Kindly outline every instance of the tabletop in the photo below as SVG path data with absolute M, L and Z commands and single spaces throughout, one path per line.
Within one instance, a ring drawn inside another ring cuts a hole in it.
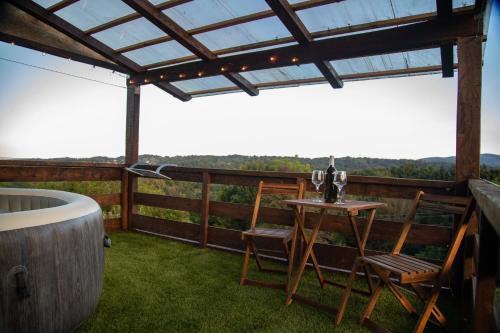
M 294 199 L 292 200 L 283 200 L 282 202 L 290 206 L 301 206 L 317 208 L 326 209 L 334 209 L 349 212 L 353 212 L 357 211 L 374 209 L 387 207 L 387 203 L 352 200 L 344 200 L 343 204 L 330 203 L 320 202 L 315 201 L 312 199 Z

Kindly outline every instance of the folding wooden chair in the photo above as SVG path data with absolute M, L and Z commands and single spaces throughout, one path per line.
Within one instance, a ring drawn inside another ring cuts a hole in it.
M 241 275 L 240 285 L 254 285 L 288 290 L 291 276 L 291 265 L 289 265 L 288 272 L 277 270 L 264 268 L 254 241 L 257 238 L 264 238 L 281 239 L 284 251 L 288 264 L 295 254 L 296 231 L 296 227 L 288 229 L 256 228 L 259 211 L 262 196 L 267 194 L 272 195 L 290 195 L 297 199 L 302 199 L 304 191 L 304 183 L 292 184 L 281 184 L 265 183 L 260 180 L 257 193 L 251 222 L 250 229 L 242 232 L 242 238 L 246 244 L 246 248 Z M 287 284 L 277 284 L 264 281 L 260 281 L 247 279 L 250 253 L 253 253 L 259 270 L 272 273 L 288 273 Z M 291 241 L 291 247 L 288 246 Z
M 420 300 L 424 303 L 424 308 L 419 317 L 413 332 L 422 333 L 428 321 L 447 329 L 448 327 L 446 319 L 436 304 L 440 292 L 443 285 L 447 281 L 455 258 L 466 233 L 471 216 L 475 208 L 475 202 L 473 198 L 458 197 L 427 194 L 419 190 L 403 225 L 401 234 L 390 254 L 367 256 L 361 259 L 372 270 L 380 277 L 379 281 L 361 318 L 361 324 L 376 332 L 389 332 L 369 319 L 380 296 L 383 287 L 387 287 L 401 304 L 410 314 L 417 315 L 417 312 L 410 302 L 392 281 L 391 278 L 396 278 L 400 284 L 411 286 Z M 422 209 L 454 214 L 461 216 L 460 221 L 457 227 L 451 244 L 442 266 L 436 265 L 417 258 L 402 254 L 400 252 L 404 244 L 416 215 L 417 209 Z M 430 291 L 422 287 L 421 282 L 433 286 Z M 437 321 L 430 320 L 432 315 Z

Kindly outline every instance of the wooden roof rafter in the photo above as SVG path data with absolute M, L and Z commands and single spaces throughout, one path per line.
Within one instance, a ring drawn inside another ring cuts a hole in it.
M 281 21 L 299 44 L 306 45 L 313 41 L 313 39 L 309 32 L 287 1 L 288 0 L 266 0 L 267 4 L 272 8 L 276 15 Z M 343 87 L 343 83 L 339 76 L 331 64 L 326 60 L 320 60 L 314 62 L 315 65 L 332 87 L 336 89 Z
M 454 77 L 454 68 L 453 43 L 445 43 L 440 46 L 440 52 L 442 68 L 442 77 Z M 453 7 L 452 0 L 436 0 L 437 14 L 438 19 L 443 20 L 449 20 L 453 15 Z
M 124 56 L 120 54 L 116 54 L 111 48 L 91 36 L 86 35 L 83 31 L 79 29 L 32 1 L 12 0 L 6 0 L 16 7 L 61 32 L 83 45 L 91 49 L 120 66 L 122 72 L 131 74 L 132 76 L 144 71 L 144 68 Z M 191 99 L 190 95 L 183 92 L 179 89 L 167 82 L 158 82 L 154 85 L 183 101 L 187 101 Z
M 206 61 L 212 61 L 218 58 L 217 56 L 201 43 L 189 34 L 175 22 L 149 2 L 138 0 L 122 0 L 128 5 L 135 10 L 152 23 L 170 36 L 194 54 L 202 59 Z M 224 71 L 220 73 L 237 86 L 251 96 L 258 96 L 258 89 L 255 87 L 247 80 L 233 70 L 234 71 Z
M 62 0 L 47 8 L 47 11 L 52 13 L 62 9 L 71 5 L 75 3 L 80 0 Z
M 349 33 L 366 31 L 376 29 L 413 23 L 437 19 L 437 13 L 426 13 L 406 17 L 366 23 L 318 31 L 310 33 L 313 39 L 328 37 Z M 294 42 L 295 40 L 293 36 L 274 39 L 217 50 L 211 51 L 218 56 L 233 53 L 252 50 L 267 47 L 280 45 Z M 184 57 L 150 64 L 143 66 L 146 70 L 196 60 L 196 56 L 192 55 Z M 121 53 L 145 47 L 149 41 L 139 43 L 126 47 L 115 50 Z M 473 12 L 472 7 L 468 6 L 454 10 L 457 14 L 462 13 Z M 192 29 L 187 32 L 191 33 Z
M 314 41 L 304 45 L 293 45 L 262 51 L 235 55 L 208 61 L 198 61 L 152 70 L 137 75 L 131 79 L 141 82 L 145 79 L 149 82 L 158 82 L 161 75 L 167 80 L 174 78 L 178 81 L 196 78 L 196 73 L 203 71 L 205 76 L 211 76 L 220 75 L 220 67 L 226 67 L 230 71 L 246 66 L 252 70 L 267 69 L 294 65 L 353 58 L 438 47 L 443 44 L 450 43 L 454 44 L 459 36 L 475 36 L 482 33 L 478 31 L 477 18 L 471 13 L 455 15 L 448 20 L 433 20 L 364 33 Z M 273 55 L 278 61 L 269 61 Z M 297 62 L 292 62 L 292 57 L 298 58 Z

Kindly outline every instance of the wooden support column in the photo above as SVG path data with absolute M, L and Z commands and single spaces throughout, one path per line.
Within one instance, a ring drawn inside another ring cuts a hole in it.
M 206 247 L 207 243 L 208 229 L 209 211 L 210 193 L 210 184 L 211 180 L 210 178 L 210 174 L 204 171 L 203 175 L 202 192 L 201 209 L 200 232 L 200 247 Z
M 458 39 L 458 89 L 457 114 L 456 151 L 456 179 L 460 184 L 459 189 L 464 195 L 467 187 L 467 180 L 470 178 L 478 178 L 480 169 L 480 128 L 481 106 L 481 81 L 482 59 L 482 36 L 475 37 L 466 37 Z
M 127 90 L 126 119 L 126 136 L 125 159 L 125 163 L 129 166 L 137 162 L 139 154 L 139 129 L 140 107 L 140 86 L 128 85 Z M 122 229 L 127 230 L 131 223 L 131 218 L 132 214 L 136 213 L 136 208 L 133 195 L 137 188 L 137 177 L 127 171 L 122 179 Z
M 494 321 L 494 311 L 496 282 L 496 278 L 498 267 L 498 235 L 485 216 L 481 212 L 479 254 L 475 295 L 473 318 L 473 327 L 472 332 L 481 333 L 491 332 Z

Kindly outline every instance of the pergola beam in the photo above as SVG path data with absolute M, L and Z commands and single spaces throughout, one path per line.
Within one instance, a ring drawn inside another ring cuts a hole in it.
M 52 27 L 73 39 L 83 45 L 91 49 L 122 67 L 124 72 L 129 72 L 132 76 L 141 72 L 145 70 L 142 67 L 120 54 L 116 54 L 113 49 L 112 49 L 96 39 L 87 35 L 82 31 L 42 7 L 31 1 L 13 0 L 7 0 L 12 4 L 21 10 L 27 13 Z M 180 90 L 169 84 L 162 84 L 159 88 L 169 93 L 173 96 L 183 101 L 189 100 L 184 92 L 180 95 Z
M 63 0 L 47 8 L 47 12 L 48 11 L 52 13 L 62 9 L 71 5 L 77 2 L 79 0 Z
M 217 59 L 217 56 L 214 54 L 206 47 L 192 36 L 175 22 L 149 2 L 138 0 L 122 0 L 128 5 L 138 12 L 148 20 L 189 50 L 194 54 L 204 60 L 209 61 Z M 258 89 L 247 80 L 237 73 L 231 72 L 221 73 L 237 86 L 251 96 L 258 96 Z
M 453 60 L 453 44 L 447 43 L 440 46 L 440 52 L 442 68 L 442 76 L 446 78 L 447 77 L 454 77 Z M 438 19 L 443 20 L 447 20 L 451 18 L 453 14 L 453 7 L 452 0 L 436 0 L 437 14 Z
M 266 0 L 267 4 L 269 5 L 276 15 L 289 31 L 299 44 L 306 45 L 314 40 L 308 30 L 289 4 L 287 0 Z M 327 61 L 315 61 L 314 63 L 318 69 L 333 88 L 343 88 L 343 83 L 339 76 L 331 64 Z
M 457 37 L 474 36 L 478 34 L 476 20 L 472 13 L 471 14 L 457 15 L 446 21 L 439 20 L 417 23 L 389 29 L 316 41 L 310 43 L 306 45 L 295 45 L 257 52 L 236 55 L 209 61 L 199 61 L 153 70 L 146 73 L 137 74 L 133 79 L 137 82 L 143 82 L 145 78 L 150 83 L 162 81 L 161 76 L 166 80 L 183 80 L 196 78 L 198 72 L 202 71 L 204 76 L 213 76 L 221 74 L 221 66 L 230 71 L 237 71 L 243 66 L 247 66 L 252 70 L 265 69 L 304 64 L 320 61 L 328 61 L 391 53 L 436 47 L 446 43 L 456 43 Z M 297 57 L 298 61 L 292 62 L 292 57 Z M 276 61 L 270 61 L 271 56 L 275 57 Z

